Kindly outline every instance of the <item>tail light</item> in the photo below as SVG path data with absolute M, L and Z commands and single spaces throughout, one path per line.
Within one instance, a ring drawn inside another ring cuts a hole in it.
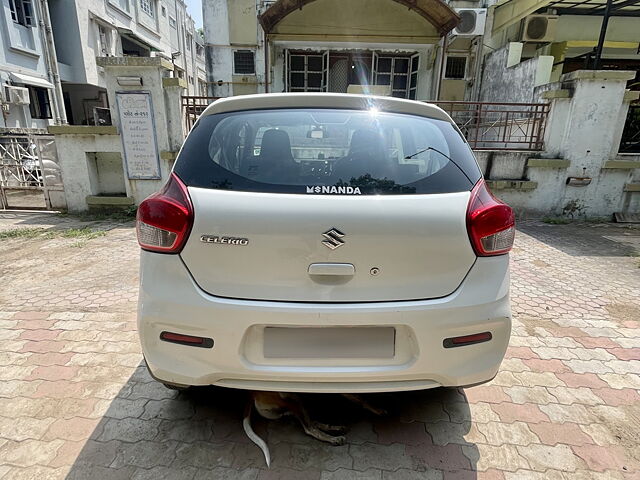
M 189 235 L 193 222 L 193 209 L 186 186 L 182 182 L 176 175 L 172 173 L 167 183 L 160 192 L 152 195 L 143 201 L 140 205 L 137 212 L 136 227 L 138 242 L 142 249 L 155 252 L 170 253 L 180 253 Z
M 484 180 L 480 180 L 472 190 L 467 211 L 467 227 L 470 239 L 475 252 L 479 256 L 490 256 L 504 254 L 511 250 L 515 235 L 515 218 L 512 208 L 497 199 L 488 189 Z

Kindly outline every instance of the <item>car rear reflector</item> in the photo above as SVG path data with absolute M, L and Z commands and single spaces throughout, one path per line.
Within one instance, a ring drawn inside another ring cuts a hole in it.
M 446 348 L 450 348 L 469 345 L 486 342 L 492 339 L 492 334 L 489 332 L 485 332 L 476 334 L 457 337 L 448 338 L 443 341 L 443 346 Z
M 467 211 L 467 227 L 469 236 L 476 255 L 481 256 L 492 256 L 508 253 L 512 248 L 515 236 L 515 217 L 512 208 L 499 200 L 488 190 L 485 182 L 482 178 L 472 190 Z
M 136 227 L 138 242 L 142 249 L 155 252 L 178 254 L 185 244 L 191 230 L 193 222 L 193 207 L 186 187 L 176 175 L 172 173 L 167 183 L 160 192 L 153 194 L 141 203 L 137 212 Z
M 163 331 L 160 335 L 160 339 L 168 342 L 173 343 L 204 348 L 212 348 L 214 343 L 212 338 L 201 337 L 179 334 L 171 332 Z

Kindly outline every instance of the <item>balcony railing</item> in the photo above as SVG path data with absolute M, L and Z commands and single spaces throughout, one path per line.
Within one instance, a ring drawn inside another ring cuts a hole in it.
M 531 151 L 542 150 L 544 146 L 544 132 L 549 111 L 549 103 L 496 103 L 452 101 L 438 101 L 432 103 L 436 104 L 449 114 L 461 130 L 474 150 L 526 150 Z
M 449 114 L 456 123 L 467 139 L 472 149 L 477 150 L 521 150 L 534 151 L 543 149 L 544 132 L 549 110 L 549 104 L 543 103 L 501 103 L 438 101 L 433 103 L 439 106 Z M 182 96 L 182 104 L 184 115 L 184 127 L 187 132 L 191 129 L 198 117 L 210 103 L 219 98 L 206 96 Z

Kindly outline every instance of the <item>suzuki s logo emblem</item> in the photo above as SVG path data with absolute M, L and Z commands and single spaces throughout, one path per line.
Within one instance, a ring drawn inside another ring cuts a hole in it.
M 321 234 L 326 238 L 322 242 L 324 245 L 333 250 L 334 250 L 341 246 L 346 242 L 340 239 L 346 235 L 335 228 L 333 228 L 328 231 Z

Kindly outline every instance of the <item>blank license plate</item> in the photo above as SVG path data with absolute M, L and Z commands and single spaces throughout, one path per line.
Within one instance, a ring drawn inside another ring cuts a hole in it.
M 264 331 L 264 358 L 393 358 L 395 353 L 395 327 L 355 327 L 351 328 L 341 327 L 318 328 L 266 327 Z

